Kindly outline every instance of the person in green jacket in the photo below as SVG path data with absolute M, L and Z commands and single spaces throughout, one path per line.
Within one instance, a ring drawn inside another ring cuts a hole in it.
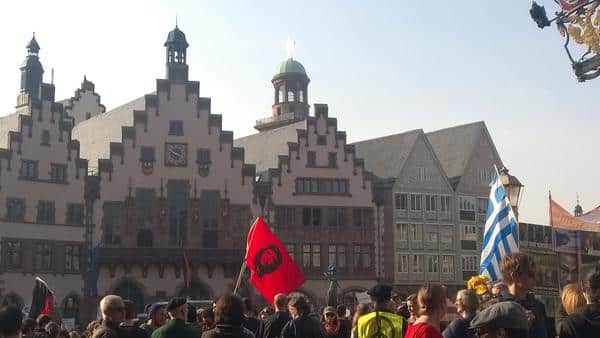
M 188 308 L 186 298 L 177 297 L 170 300 L 167 306 L 167 310 L 171 319 L 165 324 L 153 332 L 151 338 L 198 338 L 200 334 L 186 323 Z

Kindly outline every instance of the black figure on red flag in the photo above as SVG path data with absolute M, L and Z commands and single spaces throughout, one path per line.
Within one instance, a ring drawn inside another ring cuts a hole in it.
M 35 285 L 33 291 L 32 300 L 29 313 L 29 318 L 36 319 L 41 315 L 46 315 L 50 314 L 51 309 L 53 302 L 53 292 L 49 288 L 46 282 L 37 276 L 35 280 Z

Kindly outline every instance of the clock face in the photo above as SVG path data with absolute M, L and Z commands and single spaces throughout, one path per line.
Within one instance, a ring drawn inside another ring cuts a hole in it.
M 187 167 L 187 144 L 179 143 L 165 143 L 165 165 L 169 166 L 182 167 Z

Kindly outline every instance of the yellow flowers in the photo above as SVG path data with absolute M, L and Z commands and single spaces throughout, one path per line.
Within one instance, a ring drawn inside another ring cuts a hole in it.
M 468 280 L 467 284 L 467 288 L 475 290 L 476 294 L 480 296 L 485 294 L 488 293 L 488 289 L 487 284 L 489 280 L 486 276 L 480 275 L 474 275 Z

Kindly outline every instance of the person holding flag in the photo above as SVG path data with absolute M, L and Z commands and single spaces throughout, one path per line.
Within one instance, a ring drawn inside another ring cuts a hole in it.
M 269 303 L 273 304 L 275 296 L 280 293 L 286 294 L 296 289 L 304 283 L 304 277 L 300 269 L 292 259 L 283 244 L 269 228 L 262 217 L 259 216 L 250 228 L 247 239 L 247 247 L 243 269 L 244 265 L 248 267 L 250 271 L 250 281 Z M 239 288 L 240 278 L 239 277 L 235 292 Z
M 518 303 L 526 309 L 530 326 L 529 337 L 549 338 L 544 305 L 530 293 L 535 286 L 536 266 L 531 256 L 519 252 L 519 238 L 518 223 L 503 185 L 497 167 L 493 172 L 482 245 L 480 273 L 493 282 L 501 280 L 507 285 L 507 290 L 498 297 L 491 300 L 491 303 L 506 301 L 513 301 Z
M 48 286 L 46 282 L 39 277 L 35 277 L 35 283 L 32 295 L 32 300 L 29 313 L 29 318 L 33 319 L 37 319 L 40 315 L 49 315 L 52 307 L 54 298 L 54 294 Z

